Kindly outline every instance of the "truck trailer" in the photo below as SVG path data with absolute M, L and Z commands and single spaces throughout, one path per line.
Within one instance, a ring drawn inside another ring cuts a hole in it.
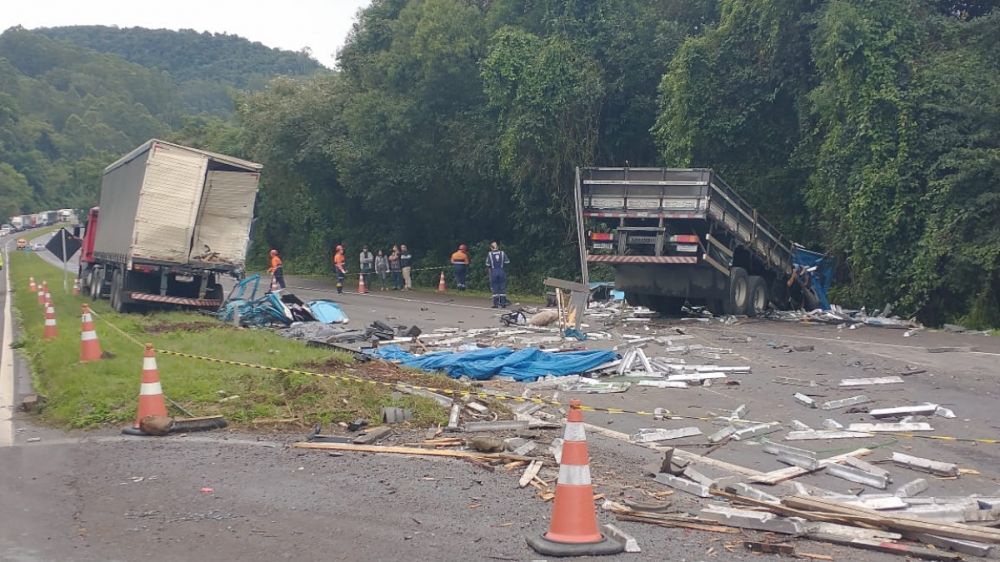
M 243 275 L 256 194 L 262 166 L 249 161 L 153 139 L 108 166 L 103 172 L 100 206 L 89 210 L 82 241 L 79 277 L 83 288 L 94 300 L 107 296 L 116 311 L 122 312 L 149 306 L 174 306 L 216 309 L 222 302 L 221 275 L 239 278 Z
M 756 316 L 771 306 L 783 309 L 799 303 L 812 310 L 820 304 L 810 285 L 811 276 L 796 264 L 795 255 L 799 247 L 780 233 L 711 169 L 629 168 L 577 168 L 575 185 L 576 218 L 584 283 L 589 283 L 589 265 L 604 264 L 614 269 L 616 289 L 622 290 L 629 304 L 646 306 L 667 314 L 678 314 L 685 303 L 706 305 L 713 313 Z

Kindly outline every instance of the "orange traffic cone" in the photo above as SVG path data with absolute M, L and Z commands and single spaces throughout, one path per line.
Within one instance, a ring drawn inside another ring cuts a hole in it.
M 37 300 L 38 304 L 44 305 L 46 301 L 45 300 L 45 293 L 47 290 L 47 284 L 44 280 L 38 288 L 37 295 Z
M 45 319 L 43 336 L 44 340 L 52 340 L 56 338 L 58 334 L 54 309 L 50 303 L 47 303 L 45 310 Z
M 97 361 L 101 359 L 102 352 L 99 340 L 94 327 L 93 318 L 88 304 L 82 304 L 82 322 L 80 348 L 80 362 L 86 362 Z
M 357 292 L 360 294 L 365 294 L 368 292 L 365 283 L 364 274 L 359 274 L 359 280 Z
M 29 290 L 32 294 L 37 292 L 37 286 L 36 284 L 33 276 L 32 276 L 30 277 L 29 278 Z
M 52 304 L 52 298 L 51 293 L 47 290 L 46 290 L 44 298 L 44 304 L 47 306 Z
M 80 283 L 79 279 L 75 279 L 74 282 L 73 290 L 72 292 L 73 296 L 79 296 L 80 294 Z
M 442 271 L 440 275 L 438 288 L 438 292 L 445 292 L 446 290 L 446 284 L 444 271 Z
M 527 543 L 540 554 L 552 556 L 589 556 L 615 554 L 624 551 L 624 545 L 603 536 L 598 529 L 589 466 L 589 459 L 580 400 L 570 400 L 570 409 L 566 423 L 559 474 L 555 494 L 549 531 L 542 537 L 527 537 Z
M 131 435 L 148 435 L 140 429 L 140 424 L 144 417 L 152 416 L 167 417 L 168 415 L 160 381 L 153 347 L 151 343 L 147 343 L 145 349 L 137 415 L 134 427 L 123 429 L 123 433 Z

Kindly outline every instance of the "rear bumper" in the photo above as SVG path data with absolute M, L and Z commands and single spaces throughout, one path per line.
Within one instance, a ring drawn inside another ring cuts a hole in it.
M 143 302 L 147 302 L 185 306 L 199 308 L 219 308 L 223 302 L 218 299 L 202 299 L 190 298 L 167 296 L 136 292 L 131 292 L 129 297 L 132 301 Z
M 617 289 L 634 294 L 710 300 L 724 298 L 728 291 L 728 279 L 708 264 L 684 262 L 680 265 L 668 263 L 625 262 L 612 264 L 615 271 L 615 285 Z
M 627 256 L 605 255 L 588 255 L 587 258 L 588 263 L 629 264 L 697 264 L 699 259 L 695 256 Z

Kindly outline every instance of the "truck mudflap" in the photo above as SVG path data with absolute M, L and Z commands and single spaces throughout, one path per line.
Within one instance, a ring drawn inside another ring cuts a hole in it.
M 587 262 L 592 263 L 601 263 L 620 264 L 624 263 L 635 264 L 645 263 L 654 264 L 697 264 L 699 259 L 695 256 L 630 256 L 608 255 L 587 255 Z
M 222 303 L 222 299 L 201 299 L 167 296 L 135 292 L 129 293 L 132 301 L 160 303 L 202 308 L 219 308 Z

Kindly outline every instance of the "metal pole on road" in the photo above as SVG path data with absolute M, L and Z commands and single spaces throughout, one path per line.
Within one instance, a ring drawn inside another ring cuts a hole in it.
M 63 271 L 64 275 L 63 277 L 64 293 L 68 293 L 68 285 L 67 281 L 68 273 L 68 259 L 66 247 L 66 233 L 64 229 L 60 229 L 57 233 L 61 236 L 62 251 Z

